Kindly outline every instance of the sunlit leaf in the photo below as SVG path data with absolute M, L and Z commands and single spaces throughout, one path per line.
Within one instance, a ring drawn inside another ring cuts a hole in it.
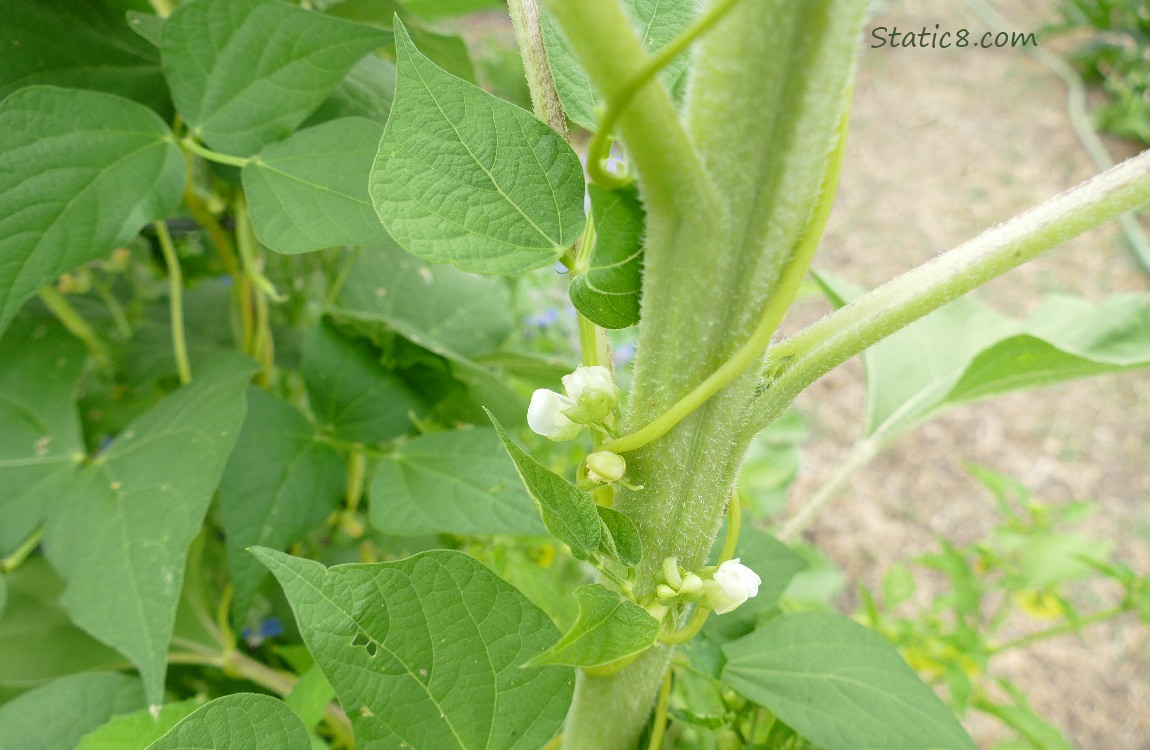
M 184 160 L 167 125 L 148 107 L 110 94 L 35 85 L 16 92 L 0 102 L 0 228 L 0 333 L 23 303 L 40 288 L 61 274 L 105 255 L 134 236 L 146 224 L 176 211 L 183 191 Z
M 234 693 L 216 699 L 199 708 L 177 724 L 161 738 L 147 746 L 146 750 L 309 750 L 312 746 L 306 729 L 299 719 L 285 703 L 270 696 L 250 693 Z
M 148 708 L 115 717 L 95 730 L 85 735 L 74 750 L 143 750 L 166 733 L 180 721 L 190 714 L 202 704 L 204 700 L 190 699 L 163 705 L 157 715 L 153 715 L 152 710 Z
M 369 191 L 376 210 L 392 237 L 408 252 L 432 262 L 449 262 L 464 270 L 486 273 L 514 273 L 551 264 L 577 239 L 585 221 L 583 210 L 583 174 L 577 156 L 560 136 L 526 112 L 444 72 L 422 55 L 396 20 L 397 67 L 396 96 L 372 172 Z
M 267 144 L 284 138 L 321 104 L 342 78 L 368 52 L 389 42 L 388 34 L 372 27 L 356 24 L 272 0 L 199 0 L 179 6 L 165 22 L 162 37 L 162 64 L 177 109 L 195 135 L 216 150 L 239 156 L 251 155 Z
M 634 325 L 639 321 L 642 278 L 642 245 L 645 225 L 643 208 L 635 191 L 628 189 L 607 191 L 590 184 L 591 208 L 595 232 L 595 241 L 586 271 L 575 276 L 570 285 L 571 300 L 578 311 L 602 328 L 619 329 Z
M 530 660 L 532 665 L 559 664 L 586 668 L 606 665 L 645 650 L 654 644 L 661 624 L 635 602 L 600 584 L 588 584 L 574 591 L 580 608 L 576 624 L 551 648 Z
M 556 640 L 559 634 L 544 613 L 472 557 L 454 551 L 436 550 L 391 563 L 342 565 L 327 569 L 318 563 L 257 547 L 253 552 L 270 568 L 287 594 L 308 647 L 327 676 L 354 725 L 358 748 L 370 750 L 401 747 L 470 750 L 537 750 L 556 733 L 567 710 L 573 683 L 571 670 L 523 668 L 525 663 Z
M 797 732 L 824 750 L 857 750 L 861 748 L 882 748 L 886 750 L 974 750 L 974 743 L 944 703 L 916 675 L 889 642 L 875 632 L 842 616 L 820 613 L 802 613 L 775 618 L 760 629 L 722 647 L 728 661 L 721 674 L 724 681 L 752 701 L 764 706 Z

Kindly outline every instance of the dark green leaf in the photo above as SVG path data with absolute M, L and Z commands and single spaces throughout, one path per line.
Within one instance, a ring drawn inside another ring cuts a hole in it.
M 50 499 L 39 488 L 54 477 L 70 474 L 84 457 L 84 448 L 74 394 L 86 354 L 83 344 L 62 329 L 42 321 L 18 321 L 0 340 L 0 443 L 0 527 L 0 556 L 10 555 L 44 520 Z
M 346 117 L 364 117 L 379 123 L 386 122 L 394 98 L 395 79 L 395 67 L 392 62 L 373 54 L 361 59 L 336 86 L 328 97 L 303 125 L 307 126 Z M 372 149 L 372 160 L 378 145 L 378 141 Z
M 764 706 L 801 735 L 825 750 L 857 750 L 861 748 L 881 748 L 885 750 L 974 750 L 975 745 L 951 712 L 905 663 L 894 647 L 878 634 L 842 616 L 820 613 L 803 613 L 776 618 L 762 628 L 723 647 L 727 662 L 722 673 L 722 680 L 754 702 Z
M 381 125 L 363 118 L 343 118 L 297 132 L 285 140 L 266 147 L 243 170 L 243 183 L 251 208 L 252 222 L 259 238 L 268 248 L 282 253 L 295 254 L 341 245 L 370 245 L 388 243 L 390 239 L 372 208 L 367 192 L 367 180 L 383 129 Z
M 104 93 L 35 86 L 18 91 L 0 102 L 0 201 L 4 206 L 0 219 L 0 301 L 0 333 L 18 309 L 37 290 L 61 274 L 100 257 L 133 237 L 144 224 L 171 215 L 178 207 L 183 190 L 184 158 L 166 124 L 152 111 L 132 101 Z
M 9 599 L 7 608 L 0 620 L 0 701 L 63 676 L 91 670 L 116 669 L 128 666 L 123 657 L 82 631 L 73 624 L 58 600 L 64 585 L 42 556 L 36 555 L 26 561 L 8 575 Z
M 497 432 L 516 467 L 519 477 L 538 508 L 544 523 L 551 534 L 568 545 L 577 558 L 585 559 L 599 549 L 603 525 L 594 502 L 591 496 L 537 462 L 514 443 L 496 419 L 489 414 Z
M 345 482 L 344 462 L 334 449 L 318 440 L 315 430 L 295 408 L 259 388 L 251 387 L 249 391 L 247 417 L 219 485 L 219 507 L 227 540 L 228 560 L 233 588 L 233 617 L 238 623 L 243 621 L 258 587 L 267 571 L 244 550 L 255 545 L 283 548 L 299 540 L 327 517 L 343 497 Z
M 598 116 L 594 110 L 603 103 L 574 52 L 550 14 L 545 12 L 543 16 L 544 39 L 548 59 L 565 112 L 572 121 L 589 130 L 597 129 Z M 673 3 L 662 0 L 623 0 L 623 6 L 632 18 L 645 48 L 650 52 L 657 52 L 685 31 L 696 16 L 697 3 L 692 0 L 679 0 Z M 669 91 L 677 92 L 690 56 L 685 53 L 678 57 L 661 72 L 659 77 Z
M 161 46 L 162 31 L 165 19 L 150 13 L 135 11 L 128 11 L 126 15 L 129 28 L 156 48 Z M 156 54 L 156 71 L 160 79 L 160 85 L 164 85 L 159 67 L 159 58 Z
M 250 693 L 236 693 L 213 700 L 195 711 L 181 721 L 160 739 L 147 746 L 146 750 L 307 750 L 312 747 L 308 732 L 299 719 L 285 703 L 270 696 Z
M 422 18 L 430 20 L 453 16 L 462 15 L 501 6 L 500 0 L 399 0 L 403 7 L 412 13 Z
M 235 354 L 213 360 L 195 372 L 195 380 L 134 421 L 107 449 L 69 480 L 57 483 L 55 498 L 45 530 L 44 544 L 49 559 L 68 584 L 61 600 L 79 626 L 127 656 L 140 669 L 150 704 L 162 702 L 167 647 L 173 629 L 189 545 L 200 531 L 206 512 L 243 421 L 246 385 L 256 367 L 250 360 Z
M 543 534 L 544 529 L 496 433 L 487 429 L 468 429 L 424 435 L 403 443 L 377 464 L 370 488 L 372 526 L 385 533 L 400 535 L 447 533 L 467 535 L 494 534 Z
M 288 595 L 306 644 L 326 674 L 355 727 L 357 746 L 363 750 L 381 750 L 400 747 L 466 750 L 536 750 L 556 733 L 568 708 L 574 679 L 570 670 L 524 668 L 524 663 L 550 645 L 559 635 L 545 614 L 476 560 L 456 551 L 436 550 L 393 563 L 342 565 L 327 569 L 317 563 L 261 548 L 252 550 L 277 578 Z
M 661 624 L 637 604 L 599 583 L 579 587 L 575 592 L 579 608 L 578 618 L 572 629 L 550 648 L 530 661 L 531 665 L 566 665 L 586 668 L 606 665 L 650 648 L 655 643 Z
M 611 508 L 597 506 L 597 511 L 603 524 L 600 549 L 608 556 L 628 566 L 638 565 L 642 557 L 642 545 L 638 529 L 628 516 Z
M 303 349 L 303 373 L 313 411 L 321 426 L 346 441 L 368 444 L 384 442 L 407 432 L 412 427 L 411 414 L 419 415 L 423 410 L 414 395 L 399 377 L 383 368 L 374 349 L 367 342 L 346 338 L 325 320 L 305 333 Z
M 144 707 L 144 695 L 139 679 L 115 673 L 85 673 L 61 678 L 22 695 L 0 707 L 0 746 L 7 750 L 59 750 L 75 747 L 84 735 L 103 724 L 115 715 Z
M 156 48 L 130 30 L 122 9 L 101 0 L 70 0 L 66 2 L 28 0 L 4 4 L 4 21 L 0 29 L 0 99 L 22 88 L 39 84 L 100 91 L 134 100 L 149 107 L 166 118 L 172 112 Z
M 636 192 L 631 189 L 608 191 L 590 184 L 591 208 L 595 234 L 595 241 L 587 270 L 571 279 L 570 297 L 577 310 L 597 325 L 611 329 L 625 328 L 637 324 L 640 314 L 640 295 L 642 283 L 642 246 L 645 223 L 645 214 Z
M 194 135 L 216 150 L 239 156 L 251 155 L 269 143 L 285 138 L 321 103 L 352 67 L 371 50 L 388 44 L 388 34 L 379 30 L 270 0 L 200 0 L 180 6 L 165 22 L 162 39 L 163 67 L 177 108 Z
M 508 336 L 513 326 L 511 298 L 504 280 L 469 274 L 450 267 L 428 265 L 391 245 L 368 249 L 354 262 L 333 309 L 336 313 L 361 320 L 382 322 L 405 338 L 429 350 L 454 361 L 467 360 L 494 352 Z
M 487 273 L 514 273 L 553 264 L 577 238 L 583 227 L 583 174 L 577 156 L 560 136 L 526 112 L 444 72 L 422 55 L 396 20 L 397 67 L 396 97 L 372 172 L 369 191 L 376 210 L 391 235 L 405 250 L 432 262 L 449 262 L 465 270 Z

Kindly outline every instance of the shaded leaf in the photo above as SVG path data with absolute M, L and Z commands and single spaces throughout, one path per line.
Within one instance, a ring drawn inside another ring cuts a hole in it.
M 4 330 L 18 308 L 37 290 L 61 274 L 102 256 L 133 237 L 143 225 L 176 212 L 183 192 L 184 158 L 166 124 L 146 106 L 109 94 L 36 85 L 19 91 L 0 102 L 0 203 L 5 206 L 0 215 L 0 330 Z
M 299 540 L 327 517 L 344 497 L 345 471 L 343 459 L 330 445 L 320 442 L 314 428 L 295 408 L 260 388 L 249 387 L 246 419 L 219 485 L 219 507 L 227 539 L 228 561 L 233 589 L 232 612 L 235 623 L 243 622 L 257 589 L 268 572 L 245 551 L 249 546 L 259 545 L 282 549 Z
M 162 63 L 177 110 L 189 125 L 192 133 L 214 149 L 238 156 L 251 155 L 267 144 L 285 138 L 316 109 L 362 56 L 390 41 L 386 32 L 270 0 L 199 0 L 179 6 L 165 22 L 162 37 Z
M 234 693 L 211 701 L 187 716 L 161 738 L 147 746 L 147 750 L 309 750 L 312 746 L 306 729 L 299 719 L 285 703 L 271 696 L 248 693 Z
M 44 520 L 50 499 L 40 488 L 52 478 L 70 474 L 84 457 L 84 448 L 74 394 L 86 356 L 84 346 L 66 331 L 46 321 L 17 321 L 0 340 L 0 443 L 0 533 L 0 556 L 10 555 Z
M 295 712 L 307 728 L 312 729 L 322 720 L 328 703 L 336 697 L 334 690 L 318 665 L 314 664 L 301 674 L 299 679 L 283 701 Z
M 572 302 L 579 312 L 602 328 L 619 329 L 634 325 L 639 321 L 642 278 L 642 246 L 645 224 L 645 213 L 634 189 L 607 191 L 590 184 L 591 209 L 595 233 L 595 241 L 587 270 L 571 279 L 570 294 Z
M 118 714 L 136 710 L 144 706 L 144 695 L 139 678 L 113 673 L 84 673 L 61 678 L 22 695 L 0 707 L 0 748 L 7 750 L 58 750 L 75 747 L 83 736 Z
M 545 525 L 551 534 L 568 545 L 576 557 L 584 560 L 599 549 L 603 525 L 592 497 L 539 463 L 516 445 L 505 432 L 499 422 L 489 414 L 497 432 L 508 454 L 514 463 L 521 480 L 539 510 Z
M 648 649 L 655 643 L 661 624 L 640 606 L 617 592 L 599 584 L 589 584 L 576 589 L 575 594 L 579 608 L 578 618 L 574 626 L 553 646 L 530 661 L 530 665 L 566 665 L 586 668 L 602 666 Z
M 302 253 L 340 245 L 367 245 L 387 243 L 390 239 L 371 206 L 367 193 L 367 178 L 383 129 L 379 124 L 363 118 L 342 118 L 294 133 L 284 141 L 267 146 L 242 171 L 244 188 L 250 203 L 253 226 L 261 242 L 274 251 L 290 254 Z
M 403 443 L 376 465 L 369 491 L 371 522 L 375 528 L 388 534 L 411 535 L 446 533 L 466 535 L 497 534 L 543 534 L 545 530 L 496 432 L 488 429 L 467 429 L 424 435 Z
M 249 359 L 234 354 L 217 358 L 198 370 L 195 380 L 134 421 L 113 443 L 76 475 L 55 485 L 55 500 L 45 530 L 44 544 L 49 559 L 67 583 L 61 600 L 77 624 L 130 659 L 141 671 L 149 703 L 162 703 L 166 653 L 180 595 L 188 547 L 199 532 L 208 507 L 243 421 L 246 385 L 256 368 Z
M 306 126 L 346 117 L 363 117 L 381 124 L 387 120 L 394 96 L 395 80 L 395 67 L 392 62 L 372 53 L 359 61 L 335 87 L 324 102 L 305 122 Z M 378 140 L 373 146 L 371 155 L 372 159 L 378 146 Z
M 584 225 L 582 168 L 575 153 L 558 134 L 526 112 L 444 72 L 422 55 L 396 20 L 397 67 L 396 97 L 373 168 L 369 191 L 376 210 L 392 237 L 407 251 L 430 262 L 449 262 L 464 270 L 486 273 L 514 273 L 552 264 L 578 237 Z
M 436 550 L 392 563 L 342 565 L 327 569 L 317 563 L 261 548 L 252 550 L 278 579 L 288 596 L 307 645 L 335 689 L 354 726 L 358 748 L 368 750 L 399 747 L 476 750 L 498 747 L 508 750 L 536 750 L 556 733 L 568 708 L 574 679 L 570 670 L 523 668 L 526 661 L 552 643 L 559 635 L 547 616 L 476 560 L 456 551 Z
M 159 48 L 161 44 L 162 32 L 165 19 L 151 13 L 129 10 L 126 15 L 129 28 L 153 46 Z M 160 78 L 160 85 L 166 85 L 162 78 L 159 63 L 159 58 L 156 54 L 156 71 Z
M 892 645 L 878 634 L 846 618 L 825 613 L 802 613 L 775 618 L 762 628 L 722 647 L 727 660 L 721 679 L 753 701 L 765 707 L 806 739 L 826 750 L 856 750 L 860 748 L 882 748 L 886 750 L 973 750 L 976 746 L 950 711 L 907 665 Z
M 132 32 L 125 20 L 123 9 L 102 0 L 71 0 L 67 2 L 46 2 L 42 0 L 5 3 L 3 24 L 0 33 L 0 99 L 19 89 L 35 85 L 47 85 L 100 91 L 133 100 L 149 107 L 165 118 L 171 114 L 171 104 L 160 67 L 159 55 L 154 46 Z
M 411 13 L 428 20 L 432 20 L 471 13 L 501 6 L 500 0 L 399 0 L 400 4 Z
M 396 375 L 383 368 L 374 349 L 367 342 L 345 338 L 330 322 L 325 321 L 307 331 L 304 338 L 302 371 L 313 412 L 323 428 L 350 442 L 373 444 L 387 441 L 407 432 L 412 426 L 410 414 L 418 415 L 424 411 L 407 385 Z

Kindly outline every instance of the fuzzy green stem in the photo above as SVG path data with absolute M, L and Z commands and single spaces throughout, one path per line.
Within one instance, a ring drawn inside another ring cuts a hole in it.
M 180 383 L 185 385 L 191 382 L 192 377 L 187 350 L 182 302 L 183 283 L 181 266 L 170 234 L 165 223 L 159 220 L 153 225 L 157 235 L 169 276 L 169 294 L 172 344 Z
M 648 744 L 648 750 L 661 750 L 668 721 L 668 707 L 672 684 L 672 672 L 668 669 L 661 686 L 655 709 L 654 719 Z
M 38 546 L 43 538 L 43 529 L 39 528 L 27 537 L 23 543 L 11 554 L 0 561 L 0 573 L 6 574 L 14 570 L 27 559 Z
M 720 0 L 681 34 L 664 47 L 612 98 L 608 100 L 607 110 L 599 121 L 597 129 L 588 148 L 587 165 L 588 174 L 595 183 L 609 190 L 617 189 L 629 184 L 630 180 L 622 178 L 607 171 L 605 165 L 609 155 L 612 133 L 622 113 L 631 103 L 638 93 L 664 69 L 716 24 L 740 0 Z
M 828 480 L 819 487 L 817 491 L 806 499 L 799 509 L 783 526 L 777 534 L 779 540 L 785 542 L 793 540 L 813 522 L 821 510 L 842 491 L 851 476 L 860 468 L 864 466 L 880 452 L 882 447 L 878 440 L 867 438 L 856 443 L 850 453 Z
M 1150 150 L 1127 161 L 1047 201 L 866 294 L 769 350 L 768 367 L 777 362 L 781 374 L 771 383 L 758 416 L 758 424 L 769 423 L 803 389 L 837 365 L 943 305 L 1072 238 L 1150 200 Z
M 668 634 L 659 636 L 659 641 L 664 644 L 671 645 L 679 645 L 687 642 L 700 632 L 713 610 L 700 604 L 695 607 L 691 617 L 685 626 Z
M 717 563 L 719 565 L 732 559 L 736 551 L 741 528 L 741 493 L 736 488 L 728 502 L 728 517 L 726 538 Z
M 51 286 L 46 286 L 40 289 L 38 295 L 47 308 L 52 312 L 65 328 L 84 344 L 102 368 L 110 367 L 110 361 L 105 344 L 95 331 L 67 300 L 64 296 Z
M 538 0 L 508 0 L 508 8 L 515 32 L 516 40 L 522 58 L 534 111 L 537 116 L 567 140 L 569 136 L 564 112 L 547 59 L 541 23 L 541 10 Z

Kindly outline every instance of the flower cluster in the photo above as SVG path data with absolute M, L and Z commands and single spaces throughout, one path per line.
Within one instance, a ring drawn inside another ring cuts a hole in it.
M 705 569 L 699 573 L 682 571 L 674 557 L 665 559 L 662 569 L 664 582 L 656 587 L 656 598 L 665 605 L 674 602 L 695 602 L 714 610 L 716 614 L 726 614 L 757 595 L 762 581 L 756 573 L 741 563 L 739 558 L 726 561 L 714 568 Z
M 538 389 L 533 393 L 528 410 L 527 420 L 530 427 L 536 433 L 557 441 L 571 440 L 577 436 L 585 426 L 592 425 L 607 428 L 613 424 L 615 411 L 618 407 L 618 393 L 609 370 L 602 366 L 578 366 L 574 372 L 562 378 L 565 395 L 546 389 Z

